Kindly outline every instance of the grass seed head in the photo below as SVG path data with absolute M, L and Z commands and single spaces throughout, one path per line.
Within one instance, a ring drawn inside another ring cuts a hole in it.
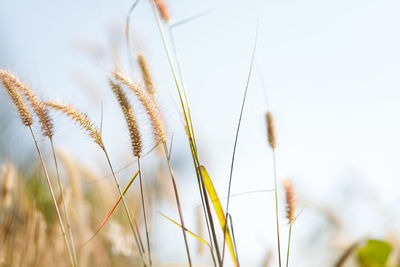
M 25 101 L 21 95 L 15 87 L 13 81 L 15 77 L 11 72 L 4 70 L 0 69 L 0 78 L 2 82 L 4 87 L 9 95 L 19 114 L 22 121 L 25 126 L 31 126 L 33 122 L 33 120 L 30 111 Z
M 276 140 L 275 125 L 274 118 L 271 111 L 267 111 L 266 116 L 267 129 L 268 137 L 268 141 L 271 148 L 274 149 L 276 148 Z
M 26 83 L 18 78 L 10 72 L 8 72 L 7 79 L 9 84 L 20 92 L 29 102 L 35 113 L 39 119 L 44 136 L 51 137 L 53 136 L 53 124 L 48 112 L 47 108 L 35 91 Z
M 122 83 L 134 92 L 139 101 L 141 102 L 145 109 L 152 123 L 153 127 L 153 131 L 157 141 L 166 142 L 167 140 L 167 132 L 165 124 L 158 106 L 150 95 L 127 77 L 120 69 L 116 68 L 112 73 L 112 76 L 118 81 Z
M 143 79 L 145 83 L 147 91 L 150 95 L 154 97 L 156 93 L 154 83 L 146 57 L 141 53 L 137 53 L 137 60 L 140 67 L 142 73 Z
M 286 216 L 289 221 L 289 225 L 290 224 L 296 219 L 295 216 L 297 202 L 296 197 L 295 190 L 293 185 L 290 180 L 284 178 L 282 182 L 284 187 L 286 200 Z
M 62 112 L 69 117 L 83 128 L 103 150 L 105 149 L 100 131 L 90 120 L 87 114 L 84 113 L 79 110 L 73 106 L 69 104 L 66 104 L 60 101 L 49 101 L 45 104 L 52 108 L 56 110 L 58 110 Z
M 126 95 L 121 86 L 116 83 L 110 79 L 109 82 L 110 86 L 116 97 L 119 103 L 126 121 L 130 135 L 131 142 L 134 156 L 139 157 L 142 151 L 142 142 L 140 133 L 137 121 L 132 107 Z
M 155 5 L 156 3 L 157 8 L 159 11 L 160 15 L 164 21 L 168 23 L 170 20 L 170 13 L 168 7 L 168 6 L 164 0 L 155 0 Z

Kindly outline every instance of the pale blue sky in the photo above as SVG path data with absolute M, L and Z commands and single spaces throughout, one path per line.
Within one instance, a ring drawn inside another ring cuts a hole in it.
M 185 75 L 202 160 L 213 178 L 221 197 L 226 194 L 231 156 L 241 99 L 246 81 L 258 17 L 260 23 L 256 70 L 251 81 L 238 147 L 232 193 L 273 187 L 271 153 L 267 145 L 264 116 L 266 107 L 258 73 L 262 73 L 266 82 L 271 108 L 276 117 L 278 137 L 278 174 L 292 178 L 301 196 L 332 205 L 346 217 L 349 238 L 356 238 L 368 234 L 383 238 L 385 217 L 366 220 L 362 218 L 376 214 L 370 204 L 354 200 L 354 205 L 343 202 L 344 197 L 338 190 L 348 183 L 346 197 L 360 195 L 357 191 L 373 193 L 387 207 L 393 207 L 399 200 L 398 191 L 400 168 L 400 90 L 400 38 L 398 33 L 400 1 L 319 1 L 315 0 L 293 1 L 170 1 L 173 21 L 207 11 L 205 16 L 176 29 L 176 38 Z M 118 44 L 124 66 L 128 67 L 124 34 L 124 20 L 131 1 L 12 1 L 0 0 L 0 67 L 13 70 L 49 98 L 61 97 L 88 112 L 96 122 L 100 122 L 100 102 L 104 104 L 104 136 L 116 162 L 128 162 L 129 153 L 124 147 L 129 144 L 122 120 L 116 122 L 114 115 L 119 112 L 106 83 L 106 76 L 112 68 L 112 43 Z M 186 165 L 177 167 L 189 226 L 195 224 L 193 208 L 200 201 L 194 198 L 196 184 L 184 132 L 179 118 L 177 97 L 172 77 L 148 1 L 141 0 L 131 24 L 139 41 L 139 47 L 149 58 L 159 92 L 159 97 L 170 131 L 174 133 L 174 156 Z M 273 197 L 267 194 L 255 194 L 233 199 L 231 209 L 234 218 L 241 259 L 244 266 L 252 266 L 261 262 L 267 248 L 274 248 Z M 301 247 L 315 230 L 318 222 L 310 208 L 306 208 L 294 228 L 292 266 L 319 266 L 322 256 L 310 259 Z M 78 156 L 80 148 L 93 154 L 99 151 L 79 132 L 70 132 L 69 125 L 59 124 L 56 138 Z M 184 259 L 184 249 L 163 246 L 159 244 L 157 248 L 166 260 Z M 174 238 L 168 231 L 180 231 L 167 223 L 163 224 L 165 242 Z M 96 93 L 82 89 L 81 77 L 88 77 Z M 399 221 L 399 214 L 392 214 L 390 220 L 395 226 Z M 150 128 L 145 128 L 145 137 L 151 138 Z M 94 47 L 97 53 L 87 53 L 87 47 Z M 2 103 L 6 102 L 6 95 L 1 92 Z M 22 132 L 15 135 L 19 138 L 26 134 Z M 144 166 L 151 167 L 150 159 Z M 78 147 L 74 146 L 77 142 L 84 143 Z

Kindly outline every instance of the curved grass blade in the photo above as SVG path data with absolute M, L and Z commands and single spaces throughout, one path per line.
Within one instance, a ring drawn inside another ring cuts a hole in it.
M 204 166 L 201 166 L 201 171 L 204 182 L 209 198 L 213 200 L 212 202 L 220 224 L 223 232 L 226 230 L 226 241 L 227 245 L 229 248 L 232 258 L 234 262 L 235 266 L 238 266 L 237 258 L 236 256 L 235 249 L 232 238 L 230 233 L 229 228 L 226 227 L 226 218 L 220 201 L 214 186 L 209 175 Z
M 210 244 L 203 239 L 186 228 L 184 228 L 184 230 L 193 236 L 200 241 L 206 245 L 210 247 Z M 159 211 L 158 212 L 158 213 L 167 219 L 181 228 L 183 228 L 179 223 L 170 218 L 166 215 Z
M 121 195 L 120 195 L 115 203 L 101 223 L 96 231 L 90 239 L 82 244 L 81 247 L 82 247 L 88 243 L 90 241 L 97 235 L 108 220 L 121 200 L 122 199 Z M 125 195 L 126 192 L 139 173 L 139 170 L 137 170 L 133 175 L 131 179 L 125 187 L 122 192 L 122 195 Z

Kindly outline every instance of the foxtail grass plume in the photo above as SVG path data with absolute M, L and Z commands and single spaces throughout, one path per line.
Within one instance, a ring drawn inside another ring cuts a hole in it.
M 69 117 L 74 121 L 80 125 L 93 139 L 100 147 L 100 148 L 104 150 L 105 148 L 102 139 L 100 131 L 90 120 L 87 114 L 84 113 L 79 110 L 73 106 L 69 104 L 66 104 L 60 101 L 49 101 L 45 104 L 52 108 L 56 110 L 58 110 L 62 112 Z
M 30 104 L 34 112 L 39 119 L 41 126 L 42 131 L 44 136 L 51 138 L 53 135 L 53 124 L 48 112 L 47 108 L 43 102 L 37 94 L 26 82 L 22 81 L 10 72 L 8 72 L 8 82 L 22 94 Z
M 142 142 L 140 133 L 137 121 L 132 107 L 126 95 L 121 86 L 117 84 L 110 79 L 109 82 L 110 86 L 116 97 L 119 103 L 126 121 L 129 132 L 134 156 L 139 157 L 142 151 Z
M 153 126 L 153 131 L 157 141 L 166 142 L 167 140 L 167 132 L 165 124 L 158 106 L 147 92 L 141 88 L 135 83 L 128 78 L 120 69 L 117 68 L 112 72 L 112 76 L 118 81 L 122 83 L 132 90 L 144 107 L 149 116 Z
M 293 223 L 295 220 L 296 205 L 297 203 L 295 191 L 294 187 L 290 180 L 286 179 L 283 179 L 282 181 L 284 188 L 285 192 L 286 204 L 286 216 L 289 221 L 289 224 Z
M 150 95 L 154 97 L 156 93 L 154 82 L 150 71 L 150 68 L 147 61 L 146 57 L 141 53 L 137 53 L 137 60 L 140 67 L 142 73 L 143 79 L 145 83 L 147 91 Z
M 11 100 L 15 106 L 19 114 L 22 121 L 25 126 L 31 126 L 33 122 L 32 116 L 28 107 L 26 103 L 21 95 L 17 90 L 14 85 L 11 78 L 15 76 L 11 72 L 4 70 L 0 69 L 0 78 L 2 82 L 4 87 L 9 95 Z
M 276 148 L 276 140 L 275 125 L 274 118 L 271 111 L 267 111 L 266 116 L 267 129 L 268 137 L 268 141 L 271 148 L 274 149 Z
M 155 3 L 162 19 L 166 22 L 168 23 L 170 20 L 170 13 L 167 5 L 165 1 L 166 0 L 154 0 Z

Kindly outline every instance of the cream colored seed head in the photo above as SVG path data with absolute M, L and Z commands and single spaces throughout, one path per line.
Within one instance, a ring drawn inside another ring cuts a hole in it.
M 73 106 L 68 104 L 66 104 L 60 101 L 49 101 L 45 104 L 52 108 L 56 110 L 58 110 L 62 112 L 69 117 L 74 121 L 80 125 L 93 139 L 103 150 L 105 149 L 100 131 L 90 120 L 88 116 Z
M 269 111 L 267 111 L 266 116 L 267 129 L 268 137 L 268 141 L 271 148 L 274 149 L 276 148 L 276 139 L 275 128 L 275 124 L 273 116 L 271 112 Z
M 153 131 L 157 141 L 166 142 L 167 140 L 167 132 L 165 124 L 158 106 L 150 95 L 127 77 L 121 70 L 117 68 L 112 72 L 112 76 L 118 81 L 122 83 L 132 90 L 138 99 L 144 107 L 152 123 L 153 127 Z
M 167 5 L 165 1 L 163 0 L 155 0 L 156 5 L 158 10 L 159 10 L 160 15 L 163 20 L 168 23 L 170 20 L 170 13 Z
M 114 93 L 119 103 L 125 118 L 128 128 L 130 135 L 131 142 L 134 156 L 139 157 L 141 153 L 142 149 L 142 144 L 141 137 L 138 125 L 132 106 L 131 106 L 127 97 L 120 85 L 117 84 L 110 79 L 109 82 L 110 86 Z
M 294 187 L 290 180 L 286 179 L 283 179 L 282 182 L 284 187 L 286 200 L 286 216 L 289 221 L 289 224 L 291 224 L 295 219 L 296 206 L 297 204 L 296 196 Z
M 17 109 L 18 112 L 22 121 L 25 126 L 31 126 L 33 122 L 32 116 L 26 103 L 21 95 L 17 90 L 13 84 L 12 79 L 14 76 L 11 72 L 4 70 L 0 69 L 0 78 L 11 99 L 11 100 Z
M 150 70 L 150 68 L 147 61 L 145 56 L 141 53 L 137 53 L 137 60 L 141 70 L 144 82 L 146 86 L 147 91 L 154 99 L 156 92 L 156 91 L 154 83 Z

